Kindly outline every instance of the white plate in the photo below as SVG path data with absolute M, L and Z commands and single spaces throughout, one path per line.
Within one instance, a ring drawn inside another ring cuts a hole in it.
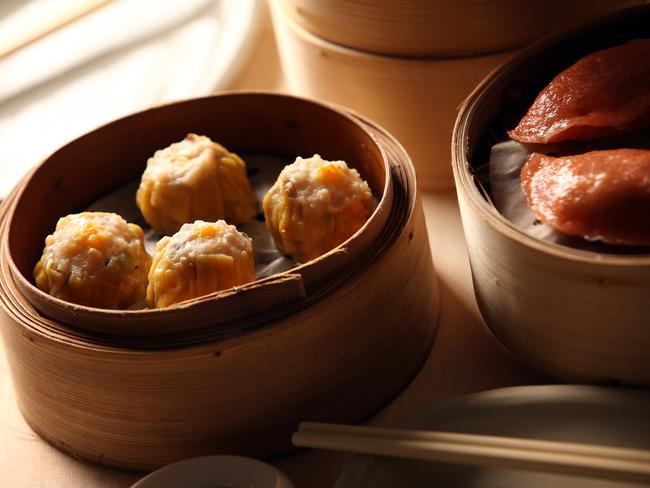
M 216 455 L 188 459 L 164 467 L 152 473 L 134 484 L 131 488 L 277 488 L 293 488 L 292 484 L 285 475 L 273 467 L 255 459 L 237 456 Z
M 554 385 L 507 388 L 464 397 L 436 405 L 406 423 L 409 427 L 421 429 L 573 442 L 579 442 L 644 449 L 650 449 L 650 390 L 586 386 Z M 637 485 L 574 477 L 501 469 L 491 469 L 459 465 L 357 455 L 346 468 L 337 483 L 336 488 L 439 487 L 524 488 L 629 488 Z

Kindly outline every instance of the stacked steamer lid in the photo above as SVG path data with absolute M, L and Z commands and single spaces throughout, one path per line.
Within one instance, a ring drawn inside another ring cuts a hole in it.
M 647 209 L 650 205 L 648 131 L 650 92 L 650 6 L 643 5 L 616 12 L 601 19 L 540 41 L 486 78 L 462 105 L 454 131 L 452 145 L 453 167 L 477 299 L 485 321 L 497 339 L 519 357 L 562 380 L 650 385 L 650 254 Z M 541 99 L 559 104 L 541 116 L 539 130 L 557 114 L 572 114 L 566 123 L 552 125 L 553 131 L 564 131 L 564 137 L 554 136 L 550 142 L 522 143 L 510 140 L 508 134 L 521 140 L 521 130 L 512 131 Z M 540 169 L 549 172 L 541 197 L 530 197 L 531 175 Z M 545 155 L 543 164 L 538 166 L 540 156 L 534 155 L 522 166 L 532 152 Z M 513 179 L 515 185 L 505 192 L 504 181 Z M 560 86 L 565 96 L 548 96 Z M 539 204 L 556 215 L 540 212 Z M 576 86 L 569 84 L 575 75 L 580 82 Z M 581 107 L 569 105 L 579 99 Z M 593 70 L 607 70 L 594 76 Z M 580 94 L 595 90 L 586 98 Z
M 441 188 L 454 186 L 449 154 L 449 142 L 458 106 L 477 83 L 517 49 L 547 33 L 620 5 L 617 1 L 592 2 L 585 0 L 539 2 L 534 5 L 514 0 L 432 0 L 380 0 L 372 2 L 357 0 L 272 0 L 273 18 L 282 62 L 290 89 L 297 93 L 340 103 L 366 115 L 388 128 L 405 146 L 414 161 L 420 188 Z
M 256 92 L 218 95 L 159 107 L 121 119 L 82 136 L 54 153 L 22 181 L 1 207 L 0 325 L 20 409 L 30 426 L 53 445 L 80 458 L 129 469 L 148 470 L 185 458 L 214 453 L 236 453 L 258 456 L 278 455 L 290 449 L 290 436 L 301 420 L 352 422 L 362 420 L 391 400 L 412 380 L 429 352 L 437 329 L 438 290 L 413 169 L 405 151 L 387 132 L 343 109 L 289 96 Z M 332 160 L 346 160 L 368 183 L 377 203 L 373 214 L 352 237 L 325 254 L 280 273 L 237 287 L 158 309 L 113 310 L 83 306 L 48 295 L 34 285 L 32 271 L 43 249 L 43 242 L 61 216 L 82 211 L 102 197 L 139 180 L 153 152 L 183 138 L 189 131 L 203 134 L 244 156 L 265 154 L 291 162 L 299 155 L 319 154 Z

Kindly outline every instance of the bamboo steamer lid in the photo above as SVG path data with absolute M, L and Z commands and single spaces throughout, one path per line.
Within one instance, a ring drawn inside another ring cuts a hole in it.
M 466 58 L 442 58 L 414 59 L 375 55 L 342 47 L 315 36 L 297 24 L 285 13 L 281 2 L 277 0 L 272 2 L 274 25 L 284 72 L 290 89 L 297 94 L 332 101 L 349 107 L 381 123 L 403 143 L 414 162 L 420 187 L 425 189 L 454 187 L 449 152 L 449 143 L 458 106 L 477 83 L 496 66 L 510 57 L 511 52 Z
M 485 79 L 462 105 L 454 131 L 452 146 L 453 166 L 477 300 L 486 323 L 496 338 L 508 349 L 527 362 L 563 380 L 589 382 L 619 382 L 641 385 L 650 385 L 650 316 L 647 311 L 650 292 L 650 255 L 617 255 L 578 250 L 533 238 L 504 218 L 491 204 L 489 191 L 479 184 L 479 169 L 484 166 L 492 144 L 506 139 L 505 131 L 519 120 L 537 94 L 555 75 L 589 53 L 633 39 L 649 37 L 650 6 L 646 5 L 618 12 L 591 24 L 551 37 L 531 47 Z
M 593 1 L 587 0 L 555 0 L 533 3 L 515 0 L 379 0 L 375 1 L 353 0 L 280 0 L 284 5 L 284 12 L 306 30 L 328 41 L 359 50 L 389 55 L 416 56 L 461 56 L 515 49 L 523 46 L 545 35 L 620 7 L 623 3 L 618 0 Z
M 438 290 L 413 169 L 403 148 L 385 131 L 372 123 L 334 106 L 276 94 L 244 92 L 185 101 L 145 111 L 104 126 L 63 147 L 26 177 L 0 207 L 1 242 L 0 283 L 0 325 L 19 406 L 29 425 L 55 447 L 87 460 L 133 470 L 149 470 L 180 459 L 212 453 L 237 453 L 254 456 L 280 455 L 290 449 L 290 435 L 302 420 L 355 422 L 373 413 L 400 392 L 414 376 L 428 354 L 436 331 L 439 311 Z M 349 160 L 368 180 L 380 204 L 364 228 L 332 252 L 256 287 L 207 296 L 149 315 L 147 311 L 116 313 L 38 300 L 39 292 L 25 275 L 44 237 L 52 229 L 58 214 L 73 211 L 141 173 L 152 149 L 181 137 L 190 130 L 203 133 L 244 154 L 251 150 L 288 155 L 315 151 Z M 21 217 L 31 210 L 44 215 L 34 215 L 27 227 Z M 89 153 L 95 154 L 93 168 L 86 167 Z M 45 196 L 50 205 L 35 206 Z M 381 383 L 367 380 L 380 375 Z

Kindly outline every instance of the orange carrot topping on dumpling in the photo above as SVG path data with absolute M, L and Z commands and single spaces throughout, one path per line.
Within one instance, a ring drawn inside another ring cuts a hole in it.
M 362 227 L 373 212 L 374 204 L 370 187 L 356 169 L 349 167 L 345 161 L 327 161 L 316 154 L 309 158 L 298 157 L 294 162 L 283 169 L 274 184 L 265 195 L 263 202 L 266 225 L 279 249 L 285 254 L 291 256 L 298 262 L 305 262 L 316 258 L 334 248 L 348 239 Z
M 595 151 L 579 155 L 555 158 L 534 152 L 521 171 L 521 184 L 529 206 L 539 220 L 550 225 L 560 232 L 614 244 L 641 245 L 650 245 L 650 150 L 618 149 L 617 150 Z
M 571 140 L 586 140 L 623 134 L 650 125 L 650 39 L 637 39 L 621 45 L 590 54 L 556 76 L 538 96 L 517 127 L 507 133 L 512 139 L 527 143 L 544 143 Z
M 69 302 L 92 307 L 111 309 L 123 309 L 135 306 L 144 301 L 151 258 L 145 250 L 143 230 L 137 225 L 127 222 L 117 214 L 102 212 L 83 212 L 60 218 L 53 233 L 46 238 L 44 251 L 34 270 L 34 278 L 38 288 L 55 297 Z

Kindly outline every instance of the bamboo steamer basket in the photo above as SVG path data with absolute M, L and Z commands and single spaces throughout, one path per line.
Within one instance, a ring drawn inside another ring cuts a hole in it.
M 650 255 L 612 255 L 578 250 L 535 239 L 526 234 L 498 213 L 489 200 L 489 191 L 479 184 L 492 144 L 507 139 L 505 131 L 515 126 L 541 89 L 557 74 L 590 52 L 640 37 L 650 37 L 650 5 L 625 10 L 576 29 L 554 36 L 534 45 L 485 79 L 462 105 L 454 131 L 452 150 L 454 172 L 477 300 L 485 321 L 496 338 L 508 349 L 534 366 L 564 380 L 591 382 L 619 382 L 642 385 L 650 385 L 650 315 L 648 311 L 650 292 Z
M 621 6 L 621 0 L 594 1 L 590 0 L 553 0 L 532 4 L 518 0 L 384 0 L 372 1 L 362 0 L 280 0 L 284 5 L 285 12 L 296 22 L 310 32 L 328 41 L 354 49 L 381 54 L 422 57 L 427 56 L 464 56 L 519 48 L 545 35 Z
M 159 107 L 118 120 L 81 137 L 53 154 L 21 182 L 1 206 L 0 322 L 19 407 L 30 426 L 53 445 L 82 459 L 133 470 L 149 470 L 180 459 L 212 453 L 236 453 L 254 456 L 275 456 L 290 450 L 290 435 L 301 420 L 359 421 L 383 406 L 408 384 L 426 358 L 437 330 L 438 290 L 413 169 L 403 148 L 385 130 L 341 108 L 284 95 L 247 92 L 217 95 Z M 28 278 L 43 241 L 60 215 L 79 210 L 95 199 L 141 174 L 149 154 L 192 131 L 205 134 L 244 155 L 262 152 L 288 157 L 319 152 L 325 157 L 346 159 L 365 176 L 379 200 L 375 213 L 355 236 L 320 258 L 266 280 L 157 311 L 108 311 L 45 300 Z
M 442 58 L 414 59 L 375 55 L 336 45 L 312 34 L 297 24 L 286 12 L 281 1 L 272 1 L 273 20 L 283 68 L 290 89 L 297 94 L 328 100 L 347 106 L 379 122 L 395 135 L 405 147 L 413 159 L 420 187 L 425 189 L 454 187 L 449 152 L 449 143 L 458 106 L 477 83 L 496 66 L 511 56 L 510 52 L 467 58 Z

